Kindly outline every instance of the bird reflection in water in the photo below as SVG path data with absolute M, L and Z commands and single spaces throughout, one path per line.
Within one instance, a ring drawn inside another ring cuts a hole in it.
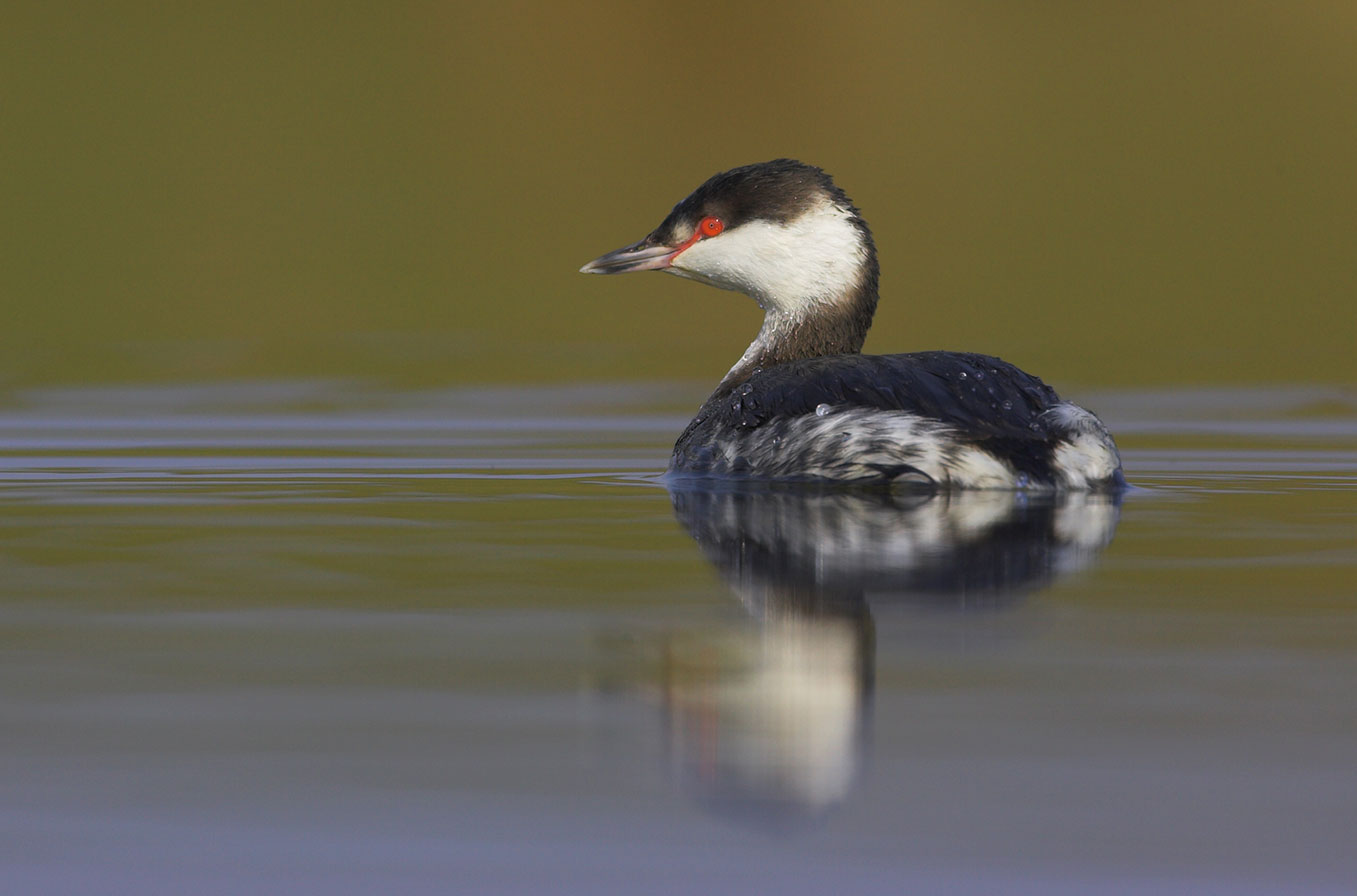
M 672 756 L 681 785 L 711 810 L 772 828 L 794 827 L 819 817 L 848 798 L 861 764 L 869 725 L 874 670 L 875 631 L 870 606 L 900 605 L 966 611 L 1000 608 L 1092 562 L 1112 538 L 1118 515 L 1119 495 L 1082 493 L 1036 495 L 1007 491 L 917 494 L 768 488 L 672 489 L 674 512 L 756 621 L 755 631 L 670 640 L 664 663 L 664 695 Z

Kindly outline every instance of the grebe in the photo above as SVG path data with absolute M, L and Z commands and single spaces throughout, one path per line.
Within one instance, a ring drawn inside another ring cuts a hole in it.
M 1115 489 L 1125 485 L 1118 451 L 1105 425 L 1091 412 L 1063 400 L 1041 380 L 994 356 L 940 351 L 874 356 L 859 354 L 878 301 L 879 267 L 871 232 L 847 196 L 822 169 L 783 158 L 716 174 L 683 200 L 646 238 L 593 260 L 580 271 L 605 274 L 658 270 L 751 296 L 766 313 L 760 332 L 677 440 L 669 466 L 670 476 L 888 483 L 943 488 Z

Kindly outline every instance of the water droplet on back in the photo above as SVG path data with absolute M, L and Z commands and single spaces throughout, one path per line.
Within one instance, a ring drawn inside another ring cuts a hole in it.
M 832 409 L 830 405 L 826 403 L 819 403 L 815 410 L 815 415 L 822 417 L 828 415 Z

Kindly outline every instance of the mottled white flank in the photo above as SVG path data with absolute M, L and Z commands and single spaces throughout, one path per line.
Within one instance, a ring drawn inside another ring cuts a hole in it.
M 1120 467 L 1119 454 L 1109 433 L 1100 420 L 1090 412 L 1072 403 L 1064 402 L 1046 411 L 1043 416 L 1055 424 L 1057 428 L 1065 431 L 1058 439 L 1053 447 L 1052 466 L 1064 486 L 1082 488 L 1108 481 Z
M 718 448 L 731 461 L 744 457 L 767 477 L 816 477 L 835 480 L 877 479 L 883 469 L 907 466 L 919 471 L 934 483 L 948 487 L 1010 489 L 1020 486 L 1016 473 L 1006 462 L 984 450 L 958 442 L 954 433 L 945 424 L 905 412 L 860 408 L 848 408 L 823 415 L 805 415 L 774 425 L 741 432 L 720 441 Z
M 869 253 L 861 230 L 853 223 L 850 212 L 825 198 L 794 220 L 784 223 L 762 220 L 747 221 L 716 238 L 701 240 L 677 256 L 667 270 L 680 276 L 750 295 L 767 311 L 799 317 L 819 306 L 826 306 L 853 295 Z
M 968 442 L 943 422 L 900 411 L 847 407 L 771 421 L 760 427 L 728 431 L 712 447 L 725 458 L 716 468 L 757 470 L 759 475 L 770 478 L 815 478 L 844 481 L 877 479 L 909 467 L 940 487 L 970 489 L 1082 489 L 1107 485 L 1121 465 L 1115 445 L 1100 421 L 1088 411 L 1066 402 L 1045 412 L 1055 431 L 1052 447 L 1052 480 L 1037 480 L 1019 473 L 1003 458 Z M 907 471 L 895 480 L 906 485 L 913 477 Z

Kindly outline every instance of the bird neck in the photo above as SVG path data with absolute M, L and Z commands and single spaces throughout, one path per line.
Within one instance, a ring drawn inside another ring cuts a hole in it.
M 877 302 L 878 276 L 875 259 L 871 257 L 858 283 L 835 300 L 789 310 L 772 303 L 766 304 L 766 312 L 759 334 L 723 379 L 708 401 L 724 396 L 744 382 L 758 370 L 797 360 L 833 355 L 860 353 L 872 321 Z

